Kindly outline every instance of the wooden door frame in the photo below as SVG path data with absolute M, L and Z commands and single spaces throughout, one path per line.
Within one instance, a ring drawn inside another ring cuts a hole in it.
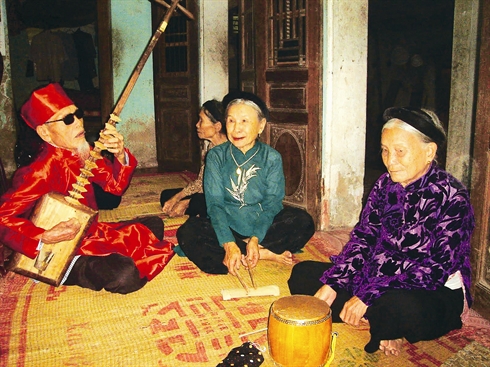
M 240 90 L 258 94 L 257 93 L 257 57 L 255 37 L 257 33 L 256 28 L 260 30 L 262 25 L 257 25 L 255 10 L 256 6 L 252 0 L 238 0 L 238 14 L 240 31 L 239 32 L 238 56 L 239 69 L 237 77 L 238 77 L 238 85 Z M 251 14 L 251 22 L 246 16 Z M 253 33 L 251 37 L 249 33 Z
M 111 0 L 97 0 L 97 27 L 98 47 L 99 85 L 101 104 L 101 112 L 102 122 L 108 121 L 109 116 L 112 112 L 114 105 L 114 92 L 113 75 L 112 52 L 112 34 L 111 30 L 112 26 L 111 17 Z
M 471 261 L 472 267 L 472 293 L 474 297 L 474 309 L 486 318 L 490 320 L 490 288 L 484 277 L 488 274 L 487 267 L 490 260 L 488 249 L 489 244 L 490 216 L 490 135 L 490 91 L 488 87 L 490 83 L 490 46 L 488 42 L 481 42 L 479 56 L 475 127 L 474 135 L 473 168 L 471 199 L 475 214 L 476 224 L 472 239 Z M 481 5 L 481 15 L 480 40 L 488 40 L 490 36 L 490 2 L 484 0 Z

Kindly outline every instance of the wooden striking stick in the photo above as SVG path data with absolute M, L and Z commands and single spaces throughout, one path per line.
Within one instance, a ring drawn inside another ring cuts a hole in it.
M 268 330 L 267 328 L 261 328 L 263 329 L 258 329 L 250 332 L 244 333 L 239 335 L 239 339 L 240 338 L 250 335 L 257 333 L 264 332 Z
M 195 19 L 192 13 L 187 10 L 186 8 L 179 4 L 177 6 L 179 10 L 181 10 L 183 14 L 185 14 L 190 20 L 194 20 Z M 162 0 L 153 0 L 156 2 L 168 8 L 170 8 L 171 5 L 170 5 L 166 2 Z
M 247 258 L 246 263 L 247 261 L 247 267 L 248 273 L 250 277 L 252 285 L 252 286 L 255 290 L 257 288 L 253 277 L 253 273 L 249 262 Z
M 249 290 L 242 278 L 238 271 L 237 270 L 236 275 L 243 288 L 245 289 L 246 293 L 249 293 Z

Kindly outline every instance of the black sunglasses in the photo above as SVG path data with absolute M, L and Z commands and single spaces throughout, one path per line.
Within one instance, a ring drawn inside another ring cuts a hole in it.
M 75 121 L 74 117 L 76 117 L 79 119 L 83 118 L 84 116 L 84 112 L 82 109 L 78 108 L 77 109 L 74 113 L 67 114 L 64 118 L 56 120 L 48 121 L 44 123 L 50 123 L 54 122 L 63 121 L 65 125 L 70 125 Z

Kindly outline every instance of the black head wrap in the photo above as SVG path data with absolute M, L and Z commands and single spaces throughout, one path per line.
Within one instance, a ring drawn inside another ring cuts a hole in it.
M 400 120 L 410 125 L 433 141 L 439 148 L 443 147 L 446 141 L 446 137 L 443 131 L 440 130 L 434 123 L 430 115 L 420 109 L 411 107 L 392 107 L 385 110 L 383 117 L 384 123 L 395 118 Z
M 254 94 L 249 92 L 241 91 L 234 91 L 229 93 L 223 98 L 222 102 L 224 110 L 226 111 L 229 103 L 237 99 L 241 99 L 248 100 L 256 104 L 259 108 L 266 119 L 269 120 L 269 110 L 266 104 L 261 98 Z

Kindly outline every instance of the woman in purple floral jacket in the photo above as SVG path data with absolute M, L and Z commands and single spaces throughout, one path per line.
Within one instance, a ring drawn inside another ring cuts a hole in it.
M 331 257 L 332 263 L 306 261 L 295 265 L 288 283 L 292 294 L 310 294 L 326 301 L 332 309 L 333 321 L 357 326 L 369 324 L 371 339 L 364 349 L 371 354 L 379 349 L 387 355 L 398 355 L 404 338 L 410 343 L 434 339 L 462 326 L 461 316 L 465 301 L 471 306 L 470 283 L 470 237 L 474 227 L 474 218 L 468 192 L 460 182 L 436 164 L 437 151 L 444 146 L 446 137 L 440 121 L 433 112 L 409 107 L 395 107 L 385 110 L 381 141 L 381 155 L 387 170 L 377 181 L 348 242 L 339 255 Z

